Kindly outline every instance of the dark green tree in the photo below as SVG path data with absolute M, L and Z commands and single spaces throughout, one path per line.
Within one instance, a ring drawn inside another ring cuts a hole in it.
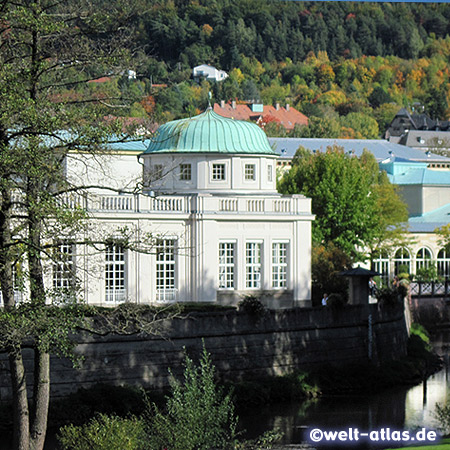
M 42 450 L 45 440 L 50 389 L 50 354 L 69 355 L 71 348 L 70 333 L 79 322 L 79 310 L 73 300 L 76 296 L 76 285 L 72 293 L 70 305 L 60 308 L 53 308 L 47 305 L 58 300 L 44 285 L 44 265 L 54 254 L 58 239 L 76 236 L 82 226 L 83 210 L 70 208 L 67 197 L 75 189 L 64 176 L 63 164 L 68 152 L 76 148 L 95 150 L 101 146 L 108 134 L 123 129 L 100 122 L 96 110 L 87 106 L 100 101 L 94 96 L 68 100 L 63 94 L 66 88 L 83 84 L 91 78 L 124 70 L 116 64 L 124 43 L 120 32 L 130 19 L 129 7 L 132 2 L 102 3 L 102 11 L 83 1 L 64 3 L 47 0 L 23 1 L 0 0 L 0 45 L 0 283 L 4 307 L 0 312 L 0 345 L 8 353 L 13 395 L 14 450 Z M 34 352 L 32 402 L 28 396 L 27 377 L 22 352 L 25 347 Z M 20 265 L 28 302 L 23 305 L 16 305 L 14 294 Z
M 399 199 L 395 192 L 390 191 L 390 197 L 385 195 L 383 187 L 389 186 L 388 180 L 383 176 L 379 179 L 378 166 L 373 156 L 366 151 L 360 158 L 344 153 L 343 149 L 336 146 L 327 148 L 326 152 L 311 153 L 303 149 L 299 149 L 293 161 L 291 170 L 285 173 L 279 183 L 279 192 L 293 194 L 300 193 L 312 198 L 312 212 L 317 216 L 313 224 L 313 240 L 316 245 L 327 245 L 331 243 L 342 250 L 353 259 L 358 259 L 363 251 L 372 247 L 375 242 L 382 241 L 389 231 L 391 225 L 397 225 L 403 216 L 399 217 L 389 206 L 398 204 Z

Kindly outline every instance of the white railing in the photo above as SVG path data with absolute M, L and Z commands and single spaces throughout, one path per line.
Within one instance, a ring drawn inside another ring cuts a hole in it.
M 300 195 L 285 197 L 277 196 L 263 198 L 259 196 L 239 196 L 234 197 L 214 195 L 189 195 L 183 196 L 163 195 L 156 197 L 126 194 L 127 195 L 93 195 L 85 199 L 81 198 L 73 203 L 76 207 L 83 200 L 88 211 L 117 212 L 156 213 L 176 213 L 185 214 L 204 213 L 273 214 L 310 214 L 310 200 Z
M 177 297 L 178 290 L 174 288 L 170 289 L 157 289 L 156 294 L 156 301 L 161 302 L 169 302 L 174 301 L 178 298 Z
M 122 289 L 107 289 L 105 292 L 105 301 L 108 303 L 122 303 L 126 301 L 127 297 L 127 295 L 126 290 Z
M 100 208 L 98 208 L 102 210 L 125 211 L 130 211 L 134 210 L 134 197 L 128 196 L 116 195 L 118 196 L 100 196 Z
M 161 211 L 180 212 L 184 210 L 184 198 L 180 197 L 174 197 L 164 198 L 151 198 L 151 206 L 150 211 Z
M 291 200 L 289 199 L 281 199 L 277 200 L 273 200 L 273 211 L 277 213 L 290 213 L 291 211 Z
M 228 199 L 220 199 L 219 206 L 219 210 L 222 211 L 231 211 L 233 212 L 238 211 L 238 200 L 236 199 L 230 199 L 226 198 Z
M 265 200 L 263 199 L 250 199 L 246 201 L 247 207 L 247 212 L 264 212 L 265 210 Z

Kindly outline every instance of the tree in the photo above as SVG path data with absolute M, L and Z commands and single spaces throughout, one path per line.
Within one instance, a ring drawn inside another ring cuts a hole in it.
M 327 246 L 332 243 L 354 259 L 358 259 L 364 249 L 371 248 L 377 243 L 382 242 L 389 235 L 391 226 L 406 218 L 395 210 L 398 206 L 400 201 L 394 189 L 388 189 L 389 182 L 383 174 L 380 179 L 377 162 L 370 153 L 364 152 L 361 158 L 344 153 L 342 148 L 335 146 L 327 148 L 326 152 L 311 153 L 301 147 L 297 152 L 293 161 L 291 170 L 285 173 L 279 184 L 280 193 L 303 194 L 312 199 L 312 212 L 316 215 L 312 232 L 314 244 Z
M 185 362 L 184 381 L 181 382 L 172 377 L 171 382 L 171 395 L 167 401 L 167 413 L 161 412 L 157 407 L 153 405 L 154 415 L 148 418 L 149 424 L 151 449 L 168 448 L 175 450 L 190 450 L 229 449 L 233 448 L 236 440 L 236 430 L 237 420 L 230 394 L 225 395 L 215 382 L 214 377 L 214 367 L 207 352 L 204 348 L 198 366 L 186 355 Z
M 40 450 L 44 445 L 50 389 L 50 353 L 69 355 L 71 348 L 69 334 L 79 323 L 81 311 L 74 302 L 59 308 L 48 307 L 48 303 L 60 301 L 68 293 L 53 292 L 45 287 L 45 267 L 59 252 L 60 240 L 78 236 L 85 214 L 81 209 L 71 209 L 67 197 L 77 189 L 64 177 L 63 164 L 69 152 L 77 147 L 92 151 L 99 148 L 111 132 L 122 132 L 122 125 L 99 122 L 98 111 L 88 106 L 95 103 L 105 105 L 121 100 L 95 96 L 72 99 L 64 95 L 66 88 L 83 84 L 90 79 L 120 70 L 117 64 L 122 48 L 123 36 L 114 32 L 124 28 L 130 17 L 131 2 L 103 3 L 101 13 L 82 0 L 69 3 L 53 2 L 49 0 L 21 1 L 0 0 L 0 166 L 0 284 L 4 307 L 0 312 L 1 331 L 0 344 L 8 353 L 13 394 L 14 424 L 14 448 L 22 450 Z M 24 347 L 34 351 L 34 378 L 32 403 L 28 401 L 26 374 L 22 353 Z M 24 305 L 16 305 L 13 294 L 20 283 L 29 300 Z M 69 299 L 76 298 L 76 284 Z M 116 6 L 121 15 L 114 14 Z

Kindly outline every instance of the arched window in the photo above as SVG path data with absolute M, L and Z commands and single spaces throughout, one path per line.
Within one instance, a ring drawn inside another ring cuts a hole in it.
M 431 251 L 427 248 L 420 248 L 416 255 L 416 274 L 419 269 L 430 267 L 431 262 L 431 257 L 432 259 Z
M 446 280 L 450 279 L 450 252 L 446 251 L 443 247 L 438 253 L 437 258 L 437 270 L 438 274 L 440 277 L 444 277 Z
M 410 273 L 411 269 L 411 262 L 410 255 L 409 251 L 405 248 L 399 248 L 396 252 L 394 256 L 394 271 L 396 276 L 400 273 L 406 273 L 404 272 Z
M 383 250 L 378 253 L 373 260 L 373 268 L 375 271 L 380 273 L 381 285 L 380 287 L 388 286 L 389 282 L 389 253 L 385 250 Z

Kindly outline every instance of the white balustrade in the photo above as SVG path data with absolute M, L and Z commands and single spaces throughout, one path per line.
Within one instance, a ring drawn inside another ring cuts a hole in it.
M 236 199 L 231 199 L 225 198 L 227 199 L 220 199 L 219 205 L 219 209 L 220 211 L 224 211 L 237 212 L 238 210 L 238 200 Z

